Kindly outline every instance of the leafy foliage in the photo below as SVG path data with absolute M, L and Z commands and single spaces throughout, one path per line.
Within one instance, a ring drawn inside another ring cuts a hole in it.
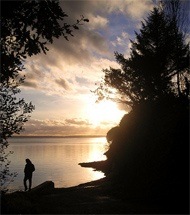
M 12 83 L 8 82 L 9 83 L 2 83 L 1 94 L 1 116 L 0 123 L 1 121 L 1 126 L 0 130 L 2 135 L 1 138 L 6 139 L 10 137 L 14 134 L 19 134 L 22 129 L 23 131 L 23 126 L 26 121 L 27 121 L 29 116 L 28 114 L 32 112 L 34 108 L 34 107 L 30 101 L 30 103 L 26 103 L 23 99 L 18 99 L 16 95 L 20 93 L 20 89 L 17 87 L 24 81 L 23 79 L 19 79 L 19 81 L 13 80 L 12 79 Z
M 7 190 L 7 186 L 15 179 L 13 178 L 17 176 L 17 173 L 15 172 L 11 172 L 9 168 L 10 162 L 10 160 L 8 160 L 8 156 L 14 152 L 12 151 L 6 152 L 7 146 L 8 146 L 8 142 L 6 141 L 1 143 L 4 143 L 0 145 L 0 169 L 1 167 L 0 174 L 0 190 L 6 192 Z
M 40 1 L 35 0 L 31 1 L 2 1 L 1 6 L 2 6 L 1 23 L 1 42 L 2 62 L 1 81 L 8 79 L 10 77 L 14 78 L 14 75 L 18 73 L 18 71 L 22 69 L 23 60 L 28 56 L 36 55 L 42 52 L 46 53 L 48 50 L 47 43 L 52 43 L 54 38 L 58 38 L 62 35 L 67 41 L 69 36 L 73 36 L 73 29 L 79 29 L 78 26 L 85 22 L 89 21 L 82 16 L 81 15 L 81 19 L 77 20 L 75 24 L 69 24 L 63 21 L 68 15 L 63 11 L 59 5 L 59 1 L 53 1 L 55 0 L 47 1 L 48 0 Z
M 17 174 L 15 172 L 11 173 L 9 169 L 10 161 L 8 160 L 8 156 L 14 152 L 8 151 L 10 152 L 6 152 L 8 145 L 8 141 L 6 140 L 14 134 L 18 134 L 23 130 L 23 126 L 25 122 L 29 120 L 29 115 L 34 109 L 34 107 L 30 101 L 30 103 L 26 103 L 24 99 L 18 99 L 17 94 L 20 93 L 19 85 L 23 83 L 24 79 L 19 79 L 18 81 L 9 79 L 9 82 L 2 82 L 1 85 L 1 90 L 0 97 L 1 101 L 0 122 L 0 135 L 1 133 L 0 140 L 1 144 L 0 145 L 0 166 L 1 168 L 0 173 L 0 177 L 1 181 L 0 186 L 1 190 L 5 190 L 8 182 L 10 183 Z

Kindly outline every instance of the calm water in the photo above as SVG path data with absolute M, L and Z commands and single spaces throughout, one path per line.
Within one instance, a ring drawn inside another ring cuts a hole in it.
M 11 171 L 17 172 L 18 176 L 14 180 L 14 182 L 10 183 L 8 187 L 11 191 L 17 189 L 22 190 L 24 189 L 23 184 L 23 180 L 24 174 L 23 172 L 25 164 L 25 159 L 28 158 L 35 164 L 36 170 L 33 174 L 33 187 L 38 185 L 43 182 L 49 180 L 53 181 L 55 183 L 55 187 L 67 187 L 76 185 L 98 179 L 104 177 L 104 174 L 101 172 L 95 171 L 91 168 L 83 168 L 77 164 L 83 162 L 88 162 L 93 161 L 104 160 L 107 158 L 102 154 L 106 151 L 107 147 L 106 139 L 101 137 L 102 138 L 14 138 L 10 139 L 9 144 L 9 149 L 15 152 L 9 156 L 11 163 L 10 167 Z

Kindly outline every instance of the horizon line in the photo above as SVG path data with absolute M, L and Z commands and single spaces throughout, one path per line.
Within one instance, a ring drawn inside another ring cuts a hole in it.
M 16 136 L 9 137 L 11 138 L 82 138 L 97 137 L 106 137 L 106 135 L 65 135 L 61 136 L 61 135 L 58 136 L 54 135 L 56 136 L 50 135 L 52 136 L 48 135 L 35 135 L 37 136 L 33 135 L 20 135 Z

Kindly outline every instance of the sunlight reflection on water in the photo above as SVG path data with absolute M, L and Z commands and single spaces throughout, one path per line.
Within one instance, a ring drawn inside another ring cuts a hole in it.
M 106 156 L 102 154 L 107 150 L 106 138 L 100 137 L 102 138 L 14 138 L 10 140 L 9 150 L 14 151 L 14 154 L 10 156 L 11 163 L 10 167 L 11 171 L 15 172 L 16 171 L 18 175 L 13 182 L 9 185 L 8 189 L 19 189 L 23 190 L 23 180 L 24 174 L 23 172 L 25 164 L 25 159 L 28 158 L 35 164 L 36 170 L 33 175 L 33 187 L 38 185 L 43 182 L 49 180 L 53 181 L 55 183 L 55 187 L 68 187 L 77 185 L 83 183 L 98 179 L 104 177 L 104 174 L 101 172 L 95 171 L 91 168 L 83 168 L 78 165 L 78 163 L 85 162 L 97 161 L 106 159 Z

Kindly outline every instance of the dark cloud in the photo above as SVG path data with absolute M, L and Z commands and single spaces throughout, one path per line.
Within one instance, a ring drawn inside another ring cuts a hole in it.
M 88 23 L 86 22 L 79 26 L 79 30 L 73 30 L 73 36 L 68 36 L 69 41 L 65 40 L 64 37 L 54 40 L 53 44 L 48 44 L 49 52 L 46 56 L 42 56 L 42 62 L 44 62 L 48 65 L 58 65 L 60 60 L 65 63 L 74 64 L 80 64 L 89 63 L 93 61 L 92 53 L 97 53 L 100 55 L 109 55 L 109 48 L 107 40 L 97 31 L 93 30 L 93 31 L 88 27 L 94 23 L 93 20 Z M 60 1 L 61 5 L 64 11 L 68 14 L 68 18 L 64 18 L 63 22 L 72 23 L 76 23 L 77 19 L 80 19 L 81 15 L 83 15 L 87 18 L 95 12 L 92 6 L 94 5 L 93 1 Z M 96 8 L 99 7 L 96 2 Z M 103 19 L 100 19 L 100 23 L 101 21 Z M 102 26 L 102 23 L 99 24 Z
M 49 53 L 46 57 L 47 61 L 47 64 L 57 65 L 58 61 L 58 60 L 67 63 L 74 65 L 79 64 L 88 64 L 93 61 L 93 58 L 92 53 L 97 53 L 100 55 L 109 55 L 109 51 L 108 46 L 106 39 L 97 32 L 93 31 L 90 31 L 81 27 L 80 26 L 80 30 L 76 32 L 74 32 L 74 37 L 70 37 L 68 42 L 63 38 L 64 39 L 55 40 L 53 44 L 49 45 L 49 49 L 54 51 L 56 54 L 56 56 L 53 56 Z M 52 58 L 49 60 L 47 59 Z
M 101 59 L 113 59 L 113 51 L 110 50 L 109 40 L 106 37 L 110 36 L 109 21 L 108 19 L 111 12 L 118 11 L 123 12 L 132 8 L 134 12 L 134 1 L 119 1 L 122 3 L 120 4 L 116 1 L 111 0 L 109 1 L 105 0 L 97 1 L 86 0 L 84 1 L 60 1 L 61 6 L 68 15 L 63 22 L 71 23 L 75 23 L 78 18 L 79 20 L 81 15 L 82 15 L 86 18 L 92 19 L 88 23 L 86 22 L 79 26 L 79 30 L 74 30 L 73 33 L 74 37 L 69 36 L 69 41 L 67 41 L 62 37 L 58 39 L 55 39 L 53 43 L 48 45 L 49 51 L 47 55 L 41 54 L 28 59 L 27 68 L 26 70 L 27 74 L 28 83 L 30 87 L 35 85 L 33 80 L 40 81 L 45 81 L 44 76 L 50 72 L 55 71 L 51 68 L 57 68 L 66 73 L 68 66 L 74 66 L 82 68 L 83 67 L 89 67 L 94 64 L 95 61 Z M 70 90 L 70 85 L 64 80 L 56 80 L 56 84 L 62 87 L 66 90 Z M 144 11 L 145 0 L 144 3 L 140 4 L 142 6 L 137 8 L 141 11 L 142 7 Z M 101 34 L 100 28 L 108 33 Z M 78 80 L 80 82 L 84 81 L 84 84 L 89 84 L 83 80 Z M 72 71 L 76 73 L 78 71 Z M 53 72 L 52 77 L 54 76 Z
M 42 77 L 43 75 L 42 68 L 39 67 L 39 66 L 32 64 L 31 63 L 30 70 L 30 71 L 36 75 L 38 77 Z
M 110 126 L 110 129 L 112 124 L 112 123 L 105 121 L 104 121 L 100 123 L 102 124 L 100 125 L 106 126 Z
M 56 79 L 55 81 L 58 85 L 66 90 L 71 90 L 71 88 L 68 83 L 67 81 L 62 78 L 58 78 L 60 79 Z
M 84 85 L 86 86 L 87 85 L 92 83 L 86 78 L 81 77 L 77 76 L 75 76 L 75 79 L 79 84 Z
M 86 120 L 83 120 L 75 118 L 71 119 L 67 119 L 65 120 L 66 124 L 70 124 L 83 126 L 86 125 L 84 126 L 88 125 L 92 125 Z
M 39 81 L 39 78 L 43 78 L 44 76 L 44 72 L 46 72 L 50 70 L 44 65 L 42 66 L 41 62 L 37 62 L 33 60 L 35 58 L 31 58 L 29 57 L 26 62 L 27 62 L 26 66 L 25 66 L 26 68 L 23 72 L 27 79 L 38 79 Z M 36 59 L 40 58 L 36 56 Z
M 94 4 L 93 1 L 88 1 L 84 0 L 86 1 L 61 1 L 60 4 L 61 8 L 62 6 L 63 11 L 67 13 L 68 17 L 68 18 L 65 19 L 65 21 L 69 21 L 69 23 L 75 23 L 78 18 L 79 20 L 81 15 L 85 16 L 85 18 L 88 18 L 88 14 L 95 8 L 91 6 L 95 5 Z
M 28 64 L 26 64 L 26 69 L 22 71 L 22 74 L 25 75 L 25 80 L 23 84 L 22 85 L 26 87 L 35 88 L 40 88 L 39 81 L 39 80 L 43 80 L 45 75 L 44 76 L 44 72 L 47 72 L 48 68 L 44 67 L 43 68 L 41 64 L 40 66 L 40 63 L 35 64 L 29 57 L 29 60 L 27 60 Z
M 36 82 L 34 81 L 28 81 L 26 79 L 22 85 L 23 86 L 33 88 L 38 88 L 38 86 Z
M 148 0 L 136 3 L 134 0 L 122 1 L 106 0 L 96 1 L 87 0 L 83 1 L 60 1 L 61 6 L 64 12 L 65 12 L 69 15 L 63 21 L 71 24 L 76 23 L 77 18 L 79 20 L 82 14 L 86 18 L 92 19 L 88 23 L 86 22 L 79 26 L 79 30 L 73 30 L 74 37 L 68 36 L 69 40 L 68 42 L 63 38 L 55 39 L 53 43 L 48 45 L 50 52 L 46 55 L 41 58 L 43 65 L 48 64 L 46 65 L 60 66 L 60 60 L 66 64 L 68 63 L 73 65 L 80 64 L 90 64 L 94 59 L 92 54 L 96 54 L 101 57 L 111 58 L 112 52 L 109 47 L 109 43 L 108 38 L 105 38 L 105 33 L 104 36 L 99 32 L 100 28 L 104 29 L 104 32 L 111 33 L 109 27 L 108 23 L 109 23 L 108 19 L 111 12 L 117 12 L 124 13 L 131 14 L 131 16 L 144 14 L 145 11 L 150 8 L 151 0 Z M 96 26 L 96 28 L 93 27 Z

